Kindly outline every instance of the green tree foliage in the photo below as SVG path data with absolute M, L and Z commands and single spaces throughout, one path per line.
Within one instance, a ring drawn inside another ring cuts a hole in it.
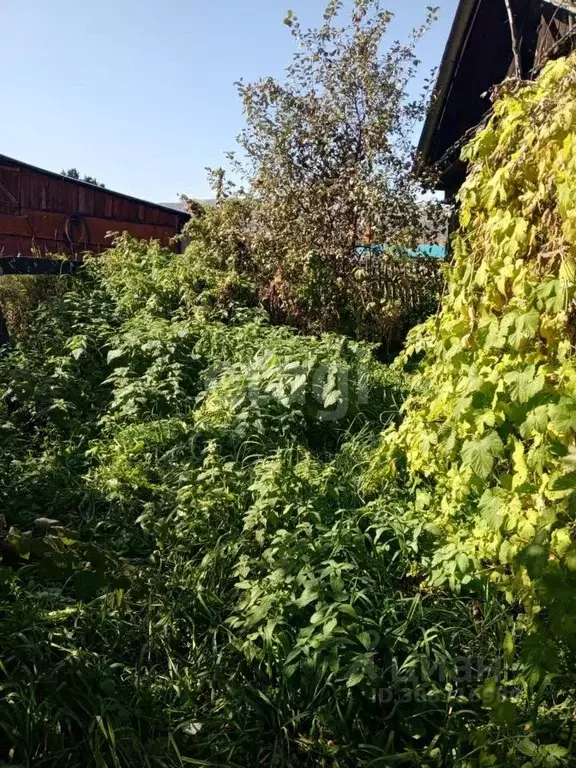
M 464 152 L 472 170 L 461 194 L 461 230 L 454 243 L 454 261 L 449 274 L 449 290 L 439 315 L 413 332 L 403 360 L 416 353 L 425 355 L 413 382 L 402 426 L 387 433 L 372 471 L 372 482 L 381 487 L 390 475 L 400 471 L 404 481 L 416 488 L 424 517 L 444 541 L 431 561 L 432 583 L 458 587 L 480 578 L 497 588 L 518 614 L 517 624 L 532 634 L 525 647 L 534 665 L 528 684 L 540 685 L 548 672 L 561 672 L 572 681 L 576 646 L 576 537 L 574 456 L 576 452 L 574 326 L 576 222 L 576 128 L 574 106 L 576 59 L 551 62 L 535 83 L 503 86 L 489 125 L 476 136 Z
M 72 168 L 66 171 L 64 170 L 61 171 L 61 175 L 76 180 L 80 180 L 94 185 L 102 188 L 106 188 L 104 184 L 98 182 L 97 178 L 87 175 L 81 176 L 79 172 L 76 168 Z
M 414 99 L 414 80 L 418 70 L 417 45 L 434 20 L 436 10 L 431 8 L 422 26 L 414 30 L 407 42 L 386 45 L 392 14 L 382 9 L 379 0 L 354 0 L 350 19 L 344 19 L 343 3 L 330 0 L 320 28 L 305 30 L 291 12 L 285 20 L 298 48 L 282 82 L 269 77 L 252 84 L 238 83 L 247 125 L 239 137 L 239 156 L 230 155 L 235 177 L 241 180 L 247 192 L 235 204 L 244 206 L 249 221 L 240 221 L 237 238 L 243 242 L 261 287 L 260 292 L 274 318 L 311 332 L 336 331 L 380 342 L 402 338 L 407 328 L 430 314 L 436 307 L 443 282 L 436 264 L 406 259 L 406 251 L 433 240 L 442 232 L 442 216 L 438 204 L 422 201 L 421 184 L 413 174 L 415 128 L 425 113 L 428 89 Z M 238 193 L 226 184 L 221 168 L 212 175 L 220 206 Z M 357 246 L 388 245 L 388 253 L 357 252 Z

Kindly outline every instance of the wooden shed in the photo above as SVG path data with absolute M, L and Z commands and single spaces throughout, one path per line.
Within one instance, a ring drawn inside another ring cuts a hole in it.
M 523 78 L 533 78 L 548 60 L 567 54 L 576 46 L 576 0 L 460 0 L 458 8 L 440 67 L 433 101 L 426 120 L 419 145 L 420 167 L 434 167 L 439 174 L 438 189 L 444 190 L 450 199 L 457 191 L 465 179 L 466 169 L 460 159 L 460 151 L 466 140 L 490 110 L 489 90 L 509 77 L 519 75 Z
M 110 246 L 109 232 L 127 232 L 137 238 L 158 240 L 164 245 L 176 251 L 181 247 L 171 241 L 182 229 L 189 217 L 186 213 L 70 178 L 0 155 L 0 268 L 1 272 L 28 271 L 43 271 L 52 254 L 64 256 L 71 262 L 80 261 L 83 253 L 88 251 L 97 253 Z M 38 265 L 31 269 L 30 263 Z

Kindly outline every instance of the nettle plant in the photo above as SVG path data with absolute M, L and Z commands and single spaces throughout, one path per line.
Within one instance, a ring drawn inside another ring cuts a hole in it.
M 371 483 L 384 484 L 391 474 L 401 471 L 418 492 L 419 505 L 434 531 L 445 541 L 431 562 L 434 582 L 460 587 L 481 576 L 499 587 L 528 626 L 575 643 L 576 631 L 576 362 L 574 354 L 574 300 L 576 288 L 576 57 L 550 63 L 535 83 L 502 85 L 489 123 L 463 151 L 471 171 L 461 193 L 460 231 L 456 237 L 447 293 L 440 313 L 412 332 L 403 360 L 422 354 L 400 429 L 389 429 L 371 471 Z M 537 647 L 544 655 L 551 649 L 542 641 Z

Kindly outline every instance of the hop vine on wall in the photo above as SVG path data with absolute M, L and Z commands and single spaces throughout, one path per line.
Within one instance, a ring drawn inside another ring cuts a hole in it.
M 463 151 L 471 171 L 461 193 L 460 231 L 454 241 L 454 260 L 448 275 L 448 290 L 440 313 L 412 332 L 403 360 L 423 352 L 401 427 L 387 431 L 372 470 L 372 481 L 381 486 L 390 475 L 403 471 L 417 490 L 418 503 L 444 544 L 432 561 L 436 583 L 466 584 L 481 576 L 500 586 L 510 602 L 521 602 L 531 622 L 546 609 L 546 621 L 555 636 L 576 637 L 576 363 L 574 343 L 574 302 L 576 283 L 576 57 L 550 63 L 535 83 L 502 86 L 490 122 Z

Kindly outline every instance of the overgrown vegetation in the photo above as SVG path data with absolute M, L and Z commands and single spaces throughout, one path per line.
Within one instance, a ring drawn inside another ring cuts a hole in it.
M 26 333 L 30 319 L 42 302 L 66 290 L 69 284 L 69 278 L 62 276 L 57 278 L 45 275 L 2 275 L 0 282 L 0 318 L 4 319 L 9 337 L 16 340 L 22 339 Z
M 11 766 L 255 766 L 349 768 L 354 766 L 557 767 L 574 765 L 575 714 L 574 351 L 574 180 L 576 58 L 549 65 L 536 83 L 501 88 L 492 120 L 466 150 L 472 171 L 462 193 L 461 227 L 441 312 L 413 332 L 398 365 L 377 363 L 374 346 L 336 333 L 309 335 L 272 323 L 236 225 L 246 215 L 245 201 L 233 199 L 193 223 L 191 244 L 181 256 L 124 236 L 38 309 L 20 340 L 0 352 L 2 461 L 0 465 L 0 761 Z
M 0 483 L 2 503 L 0 757 L 12 765 L 280 765 L 523 765 L 529 752 L 544 765 L 560 765 L 570 738 L 570 704 L 558 684 L 541 692 L 539 702 L 517 689 L 513 714 L 508 699 L 495 687 L 498 670 L 513 681 L 521 663 L 508 643 L 514 617 L 485 585 L 458 596 L 426 585 L 427 565 L 437 546 L 407 488 L 390 487 L 384 495 L 366 493 L 365 480 L 382 428 L 398 422 L 405 378 L 376 362 L 368 346 L 336 336 L 305 337 L 272 325 L 254 301 L 252 286 L 233 273 L 212 267 L 201 244 L 192 245 L 183 257 L 123 237 L 110 252 L 88 263 L 69 291 L 42 306 L 23 342 L 2 353 L 0 372 L 5 405 Z
M 443 725 L 450 694 L 439 686 L 443 706 L 406 725 L 400 712 L 391 715 L 401 731 L 392 741 L 378 723 L 380 707 L 371 698 L 380 678 L 399 690 L 402 684 L 390 677 L 392 661 L 427 664 L 448 651 L 449 634 L 459 632 L 448 621 L 438 640 L 420 637 L 422 622 L 433 631 L 448 609 L 447 598 L 420 596 L 410 553 L 418 550 L 419 532 L 399 498 L 369 505 L 359 489 L 361 470 L 381 426 L 397 417 L 402 379 L 374 362 L 368 347 L 335 337 L 307 338 L 270 326 L 262 310 L 250 307 L 250 287 L 231 274 L 209 268 L 197 247 L 177 258 L 159 248 L 124 239 L 102 259 L 90 263 L 73 288 L 40 311 L 25 342 L 4 354 L 0 368 L 6 406 L 1 484 L 4 509 L 1 739 L 3 760 L 38 765 L 180 764 L 185 757 L 225 765 L 344 763 L 372 731 L 382 732 L 364 755 L 413 751 L 412 729 L 426 730 L 429 745 L 437 734 L 426 718 Z M 464 645 L 476 644 L 465 600 L 452 615 L 465 630 Z M 434 691 L 439 685 L 430 678 L 423 687 Z M 373 662 L 383 652 L 381 671 Z

